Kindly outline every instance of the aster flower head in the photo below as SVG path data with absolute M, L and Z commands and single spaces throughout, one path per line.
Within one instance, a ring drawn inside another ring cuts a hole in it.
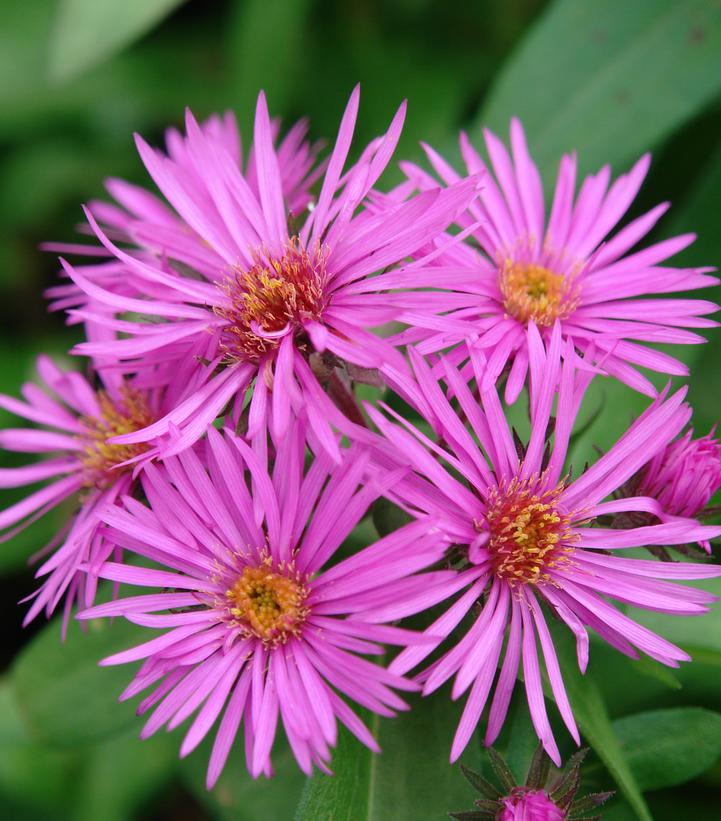
M 475 802 L 477 810 L 448 814 L 459 821 L 538 821 L 571 821 L 576 818 L 585 821 L 598 821 L 601 815 L 589 816 L 588 812 L 596 809 L 612 796 L 613 792 L 593 793 L 580 798 L 575 798 L 580 785 L 580 767 L 588 750 L 582 750 L 573 755 L 562 772 L 550 775 L 550 761 L 540 744 L 534 755 L 524 785 L 517 785 L 508 766 L 501 756 L 491 747 L 488 751 L 490 761 L 501 787 L 497 788 L 479 774 L 461 765 L 463 773 L 469 782 L 484 797 Z
M 304 467 L 306 433 L 297 419 L 280 442 L 270 474 L 247 443 L 233 434 L 209 428 L 206 440 L 159 465 L 145 466 L 142 481 L 151 509 L 132 500 L 102 513 L 111 541 L 161 566 L 139 567 L 107 562 L 98 570 L 101 578 L 162 590 L 99 605 L 81 614 L 83 619 L 114 615 L 163 632 L 140 645 L 104 660 L 105 665 L 145 660 L 122 698 L 153 688 L 140 704 L 139 714 L 150 714 L 142 734 L 145 738 L 166 724 L 170 730 L 195 714 L 180 751 L 184 756 L 196 747 L 220 718 L 208 770 L 208 787 L 216 783 L 242 722 L 247 764 L 252 775 L 271 774 L 271 752 L 279 720 L 300 767 L 309 774 L 314 764 L 327 772 L 338 720 L 374 751 L 378 744 L 348 703 L 353 701 L 380 715 L 390 716 L 407 705 L 393 690 L 414 690 L 417 686 L 365 657 L 381 657 L 386 643 L 408 646 L 427 637 L 387 624 L 423 607 L 428 597 L 427 584 L 450 576 L 448 571 L 419 572 L 438 561 L 442 551 L 431 520 L 417 521 L 336 563 L 335 553 L 374 499 L 399 479 L 399 470 L 366 480 L 369 456 L 357 447 L 349 450 L 339 466 L 324 452 Z
M 631 206 L 650 166 L 648 154 L 612 183 L 609 165 L 585 179 L 576 195 L 576 153 L 562 156 L 549 215 L 546 211 L 540 174 L 529 152 L 521 123 L 511 120 L 511 154 L 492 132 L 484 130 L 490 170 L 464 133 L 459 143 L 468 173 L 485 174 L 480 198 L 460 223 L 474 226 L 472 233 L 480 248 L 457 244 L 436 261 L 443 284 L 468 294 L 467 302 L 450 315 L 458 322 L 466 321 L 467 330 L 453 357 L 457 365 L 467 359 L 466 343 L 480 346 L 489 360 L 486 388 L 509 366 L 506 399 L 513 402 L 523 387 L 529 364 L 526 329 L 533 324 L 547 341 L 556 322 L 560 323 L 564 336 L 583 352 L 592 348 L 608 373 L 638 391 L 655 397 L 655 387 L 637 368 L 683 376 L 689 372 L 684 364 L 649 345 L 658 343 L 693 344 L 706 341 L 694 329 L 714 327 L 717 323 L 705 317 L 718 309 L 712 302 L 671 296 L 675 294 L 719 284 L 707 269 L 672 268 L 665 261 L 692 243 L 694 234 L 686 234 L 632 250 L 647 235 L 670 205 L 662 203 L 610 235 Z M 409 330 L 403 339 L 418 342 L 421 352 L 432 353 L 460 342 L 456 329 L 431 328 Z M 431 147 L 424 147 L 434 169 L 445 184 L 454 184 L 460 177 Z M 427 189 L 439 183 L 415 165 L 405 164 L 406 173 L 420 188 Z
M 476 194 L 477 181 L 472 178 L 448 189 L 425 192 L 380 214 L 359 210 L 392 156 L 404 121 L 405 103 L 396 113 L 387 132 L 368 146 L 354 165 L 344 172 L 358 109 L 358 88 L 351 94 L 313 209 L 291 218 L 264 94 L 259 95 L 254 132 L 256 190 L 249 184 L 224 146 L 204 132 L 188 113 L 186 148 L 197 174 L 138 140 L 139 153 L 157 185 L 184 223 L 204 241 L 203 261 L 185 257 L 181 268 L 118 248 L 88 210 L 89 224 L 108 252 L 123 266 L 136 294 L 115 291 L 111 283 L 64 263 L 65 270 L 78 287 L 116 313 L 131 311 L 151 320 L 130 323 L 118 318 L 112 326 L 128 335 L 126 339 L 81 343 L 75 352 L 114 359 L 121 371 L 135 373 L 149 366 L 169 367 L 204 348 L 202 357 L 219 370 L 213 380 L 200 392 L 143 431 L 118 438 L 123 444 L 166 438 L 155 445 L 160 452 L 171 456 L 194 442 L 232 399 L 235 419 L 243 412 L 248 389 L 255 383 L 248 409 L 248 435 L 263 441 L 269 419 L 274 435 L 282 435 L 291 417 L 305 408 L 318 441 L 340 459 L 328 419 L 343 425 L 343 417 L 328 400 L 317 376 L 319 370 L 349 365 L 375 369 L 385 362 L 402 363 L 399 352 L 369 329 L 398 317 L 409 305 L 418 308 L 419 297 L 404 305 L 387 290 L 406 286 L 393 272 L 373 276 L 404 260 L 441 234 Z M 441 294 L 419 300 L 428 313 L 436 314 L 449 308 Z M 421 254 L 404 276 L 423 271 L 426 260 Z
M 721 444 L 712 431 L 703 437 L 693 438 L 693 429 L 688 431 L 654 456 L 637 480 L 638 492 L 642 495 L 655 498 L 667 514 L 682 516 L 699 516 L 705 509 L 714 493 L 721 487 Z
M 654 499 L 642 496 L 608 499 L 673 440 L 687 423 L 691 411 L 683 402 L 685 391 L 659 396 L 607 453 L 575 478 L 565 466 L 570 437 L 583 394 L 592 375 L 567 342 L 564 348 L 559 324 L 555 325 L 547 348 L 534 324 L 526 330 L 530 362 L 530 440 L 524 445 L 514 440 L 495 388 L 482 392 L 480 407 L 457 369 L 446 359 L 441 359 L 448 395 L 421 356 L 412 352 L 416 383 L 398 373 L 397 381 L 437 434 L 437 442 L 391 411 L 367 410 L 385 437 L 375 456 L 383 464 L 407 464 L 414 469 L 390 494 L 413 515 L 434 515 L 460 569 L 457 580 L 446 583 L 449 595 L 466 590 L 428 629 L 429 634 L 449 636 L 466 616 L 479 610 L 465 636 L 418 676 L 428 694 L 453 677 L 453 699 L 471 690 L 451 749 L 454 761 L 466 746 L 494 687 L 497 665 L 503 660 L 491 703 L 485 741 L 492 744 L 501 729 L 520 665 L 535 730 L 553 761 L 560 761 L 544 703 L 540 664 L 544 662 L 555 701 L 565 724 L 577 743 L 579 739 L 545 613 L 550 611 L 575 634 L 579 666 L 585 670 L 588 659 L 588 628 L 625 654 L 637 658 L 637 650 L 670 667 L 689 658 L 686 653 L 644 627 L 608 602 L 609 598 L 641 608 L 683 615 L 703 613 L 714 597 L 704 591 L 673 584 L 668 580 L 718 576 L 720 568 L 704 564 L 666 563 L 623 557 L 623 551 L 632 547 L 681 544 L 719 535 L 721 528 L 703 526 L 693 519 L 665 516 Z M 607 515 L 628 512 L 651 512 L 660 517 L 657 524 L 618 530 L 601 525 Z M 432 648 L 419 646 L 402 651 L 389 669 L 406 674 L 429 655 Z M 470 350 L 477 384 L 482 384 L 487 361 L 480 351 Z M 460 419 L 468 420 L 472 435 Z
M 162 260 L 169 265 L 215 273 L 224 266 L 223 260 L 205 238 L 159 197 L 150 191 L 121 179 L 111 178 L 104 183 L 114 202 L 92 201 L 89 208 L 104 230 L 133 250 L 134 255 L 152 264 Z M 316 163 L 321 144 L 312 144 L 307 141 L 308 122 L 300 119 L 279 142 L 280 122 L 273 119 L 270 123 L 271 138 L 275 146 L 282 194 L 291 215 L 301 214 L 311 201 L 311 187 L 322 173 L 324 165 Z M 245 158 L 239 128 L 233 112 L 227 112 L 222 116 L 214 115 L 198 124 L 209 150 L 221 152 L 243 177 L 254 196 L 259 197 L 258 167 L 252 142 Z M 180 185 L 200 197 L 206 211 L 216 219 L 223 219 L 206 193 L 207 186 L 191 140 L 175 128 L 169 128 L 166 133 L 164 159 Z M 133 297 L 143 293 L 134 283 L 126 266 L 118 262 L 106 248 L 87 245 L 60 243 L 44 243 L 47 251 L 94 256 L 111 256 L 110 261 L 81 267 L 85 275 L 120 294 Z M 88 296 L 72 282 L 51 287 L 46 291 L 52 311 L 84 307 Z
M 104 558 L 112 549 L 97 535 L 94 514 L 97 508 L 130 488 L 129 471 L 114 469 L 134 455 L 138 446 L 113 446 L 107 444 L 107 437 L 147 425 L 151 420 L 151 412 L 144 395 L 127 386 L 111 392 L 103 389 L 96 392 L 81 374 L 62 371 L 48 358 L 41 355 L 37 364 L 39 374 L 51 394 L 28 382 L 23 388 L 24 401 L 0 395 L 0 407 L 41 425 L 43 429 L 10 428 L 0 431 L 0 447 L 6 450 L 46 455 L 42 461 L 19 468 L 5 468 L 0 471 L 0 485 L 6 488 L 45 483 L 43 487 L 0 512 L 0 526 L 5 540 L 71 496 L 79 497 L 79 506 L 67 532 L 59 534 L 49 548 L 57 547 L 52 556 L 39 568 L 38 575 L 47 577 L 26 617 L 26 624 L 45 607 L 48 617 L 67 591 L 66 618 L 73 601 L 92 601 L 95 583 L 92 575 L 79 572 L 80 564 L 98 555 Z
M 142 443 L 123 445 L 109 442 L 113 437 L 140 429 L 151 423 L 182 398 L 182 391 L 199 388 L 202 371 L 179 368 L 174 390 L 154 386 L 148 372 L 145 383 L 124 378 L 102 368 L 89 379 L 77 372 L 61 370 L 48 356 L 38 357 L 37 370 L 44 387 L 28 382 L 22 388 L 23 400 L 0 394 L 0 408 L 40 426 L 36 428 L 7 428 L 0 431 L 0 448 L 9 451 L 41 455 L 41 460 L 24 466 L 0 469 L 0 488 L 17 488 L 44 483 L 41 487 L 0 512 L 0 539 L 6 540 L 66 500 L 76 499 L 76 508 L 69 523 L 36 558 L 50 554 L 38 569 L 37 575 L 44 580 L 25 618 L 27 624 L 43 609 L 49 617 L 65 596 L 64 631 L 73 603 L 88 607 L 94 599 L 97 581 L 94 570 L 112 553 L 112 546 L 100 534 L 97 513 L 102 507 L 131 492 L 134 485 L 133 464 L 144 455 L 148 446 Z M 88 327 L 89 338 L 106 338 L 105 329 Z

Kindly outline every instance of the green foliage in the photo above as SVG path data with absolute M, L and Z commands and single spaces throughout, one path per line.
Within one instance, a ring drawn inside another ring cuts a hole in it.
M 520 116 L 528 132 L 536 161 L 548 172 L 555 170 L 560 154 L 577 148 L 581 170 L 594 171 L 608 161 L 619 169 L 655 145 L 708 105 L 721 90 L 721 73 L 709 69 L 721 46 L 721 7 L 706 0 L 607 0 L 601 3 L 558 0 L 548 8 L 498 75 L 473 133 L 485 124 L 505 135 L 511 115 Z
M 275 110 L 284 110 L 290 101 L 299 78 L 294 66 L 304 56 L 310 0 L 287 0 L 282 3 L 269 3 L 264 0 L 249 0 L 243 3 L 237 4 L 230 31 L 230 59 L 231 69 L 236 80 L 234 95 L 239 113 L 251 115 L 254 109 L 258 91 L 258 77 L 262 78 L 262 86 Z
M 641 821 L 651 821 L 652 817 L 641 792 L 641 788 L 615 733 L 600 691 L 591 674 L 581 675 L 578 669 L 574 645 L 567 635 L 562 635 L 559 630 L 554 630 L 554 639 L 569 700 L 575 717 L 584 739 L 594 750 Z
M 66 754 L 48 749 L 29 737 L 10 685 L 6 679 L 0 682 L 0 796 L 6 817 L 22 817 L 36 818 L 45 816 L 60 805 L 71 786 L 74 761 Z M 15 814 L 7 807 L 16 808 Z
M 721 714 L 708 710 L 692 707 L 643 712 L 613 721 L 613 730 L 639 786 L 644 790 L 651 790 L 683 783 L 703 773 L 718 761 L 721 756 Z
M 685 649 L 694 659 L 721 667 L 721 621 L 718 611 L 713 609 L 708 613 L 700 616 L 681 618 L 659 613 L 645 612 L 634 614 L 634 618 L 644 625 Z M 717 596 L 721 596 L 721 579 L 709 579 L 694 585 L 710 592 Z
M 89 622 L 86 633 L 75 623 L 71 623 L 65 643 L 60 643 L 60 622 L 56 619 L 45 627 L 21 653 L 13 665 L 11 683 L 21 711 L 33 739 L 53 748 L 70 748 L 110 738 L 135 723 L 134 706 L 129 702 L 118 704 L 118 697 L 131 678 L 129 666 L 100 668 L 97 661 L 111 654 L 130 647 L 148 637 L 146 631 L 122 620 Z
M 110 0 L 59 0 L 50 54 L 50 75 L 57 80 L 64 80 L 88 70 L 146 33 L 186 0 L 125 0 L 121 3 Z
M 305 779 L 298 767 L 287 744 L 277 743 L 273 756 L 274 775 L 272 780 L 261 777 L 254 781 L 246 769 L 243 745 L 238 743 L 232 748 L 226 767 L 213 790 L 208 792 L 206 785 L 206 772 L 213 741 L 209 738 L 181 764 L 181 776 L 184 784 L 212 817 L 224 821 L 255 821 L 259 819 L 291 819 L 302 791 Z M 282 789 L 278 789 L 278 784 L 283 784 Z
M 296 821 L 355 821 L 362 818 L 374 821 L 414 821 L 421 818 L 430 819 L 443 818 L 448 810 L 468 804 L 474 793 L 462 776 L 458 766 L 449 766 L 448 759 L 451 742 L 460 713 L 459 706 L 451 702 L 447 691 L 443 690 L 422 701 L 418 696 L 408 699 L 412 710 L 392 720 L 381 721 L 376 717 L 369 719 L 369 725 L 382 749 L 380 756 L 369 751 L 345 730 L 340 734 L 338 747 L 333 758 L 334 777 L 317 773 L 308 781 L 296 813 Z M 461 762 L 475 770 L 479 769 L 479 750 L 471 743 L 462 757 Z

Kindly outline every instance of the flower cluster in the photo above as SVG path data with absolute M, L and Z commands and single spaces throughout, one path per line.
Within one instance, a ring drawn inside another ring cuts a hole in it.
M 544 698 L 544 678 L 570 736 L 581 743 L 554 643 L 554 629 L 570 630 L 582 672 L 589 660 L 589 630 L 624 654 L 676 666 L 689 655 L 633 619 L 626 606 L 688 616 L 705 612 L 713 598 L 701 588 L 676 583 L 721 575 L 714 561 L 662 560 L 668 548 L 697 543 L 709 553 L 721 527 L 700 523 L 721 483 L 721 446 L 712 433 L 694 440 L 684 388 L 658 387 L 647 372 L 686 377 L 686 368 L 656 345 L 701 343 L 715 305 L 680 293 L 718 284 L 708 269 L 674 268 L 666 261 L 694 239 L 690 234 L 634 249 L 668 207 L 664 204 L 616 229 L 632 204 L 649 166 L 648 156 L 612 183 L 608 166 L 576 187 L 576 155 L 563 156 L 549 214 L 520 122 L 511 122 L 510 151 L 490 131 L 484 135 L 490 166 L 462 134 L 463 174 L 426 146 L 432 172 L 401 162 L 407 181 L 389 192 L 377 190 L 402 131 L 405 103 L 384 133 L 350 158 L 360 90 L 353 91 L 328 157 L 306 139 L 307 123 L 298 123 L 284 136 L 259 95 L 250 150 L 243 157 L 238 127 L 230 115 L 200 123 L 187 113 L 184 132 L 169 131 L 163 151 L 137 138 L 139 156 L 162 196 L 116 179 L 106 184 L 114 203 L 92 202 L 85 211 L 92 243 L 60 246 L 63 281 L 49 290 L 51 305 L 86 334 L 72 352 L 85 358 L 85 375 L 41 357 L 37 369 L 44 386 L 25 384 L 22 399 L 0 396 L 0 407 L 36 425 L 0 431 L 1 448 L 44 456 L 38 462 L 0 469 L 1 487 L 40 486 L 0 513 L 4 539 L 63 502 L 75 505 L 70 521 L 44 552 L 26 621 L 62 607 L 64 622 L 119 616 L 148 630 L 147 641 L 103 660 L 103 665 L 143 661 L 121 698 L 143 694 L 144 737 L 193 717 L 180 749 L 186 756 L 216 727 L 207 784 L 213 786 L 242 728 L 249 773 L 269 775 L 279 721 L 301 769 L 330 771 L 339 722 L 373 751 L 379 746 L 353 705 L 386 717 L 408 707 L 399 691 L 431 693 L 452 679 L 451 698 L 468 697 L 449 754 L 455 761 L 479 727 L 488 746 L 499 736 L 520 673 L 536 733 L 551 760 L 561 762 Z M 649 397 L 648 406 L 611 448 L 579 472 L 569 466 L 589 384 L 612 378 Z M 495 800 L 503 817 L 567 818 L 573 792 L 564 791 L 561 805 L 536 782 Z M 405 524 L 375 540 L 357 526 L 381 498 L 403 510 Z M 506 418 L 525 397 L 528 423 L 519 435 Z M 375 401 L 358 402 L 357 384 L 374 385 Z M 403 620 L 422 613 L 426 630 L 411 630 Z

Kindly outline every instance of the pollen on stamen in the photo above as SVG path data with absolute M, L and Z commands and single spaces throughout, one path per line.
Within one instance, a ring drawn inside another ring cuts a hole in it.
M 311 252 L 302 247 L 298 239 L 293 237 L 288 243 L 282 256 L 274 257 L 266 252 L 256 254 L 254 265 L 249 268 L 236 268 L 220 286 L 229 299 L 225 306 L 216 308 L 216 314 L 226 320 L 228 324 L 223 331 L 221 345 L 229 361 L 257 361 L 277 347 L 285 333 L 300 334 L 304 321 L 319 320 L 327 303 L 325 252 L 320 247 Z
M 136 431 L 148 426 L 155 420 L 149 408 L 145 394 L 141 391 L 123 387 L 119 400 L 113 400 L 106 391 L 98 391 L 97 396 L 100 412 L 98 416 L 82 417 L 84 451 L 81 456 L 83 464 L 83 487 L 106 488 L 116 480 L 119 474 L 117 466 L 142 454 L 149 446 L 145 443 L 124 445 L 109 443 L 111 438 Z
M 578 307 L 578 295 L 572 274 L 557 273 L 541 265 L 523 262 L 515 262 L 508 259 L 500 266 L 499 277 L 499 285 L 505 310 L 508 314 L 524 324 L 532 320 L 540 327 L 551 327 L 557 319 L 565 319 Z
M 571 517 L 560 509 L 559 500 L 564 488 L 563 482 L 549 489 L 543 489 L 542 477 L 534 476 L 524 480 L 514 479 L 491 489 L 488 494 L 488 508 L 486 517 L 490 531 L 490 537 L 487 545 L 495 575 L 513 584 L 536 584 L 550 581 L 549 570 L 558 565 L 568 561 L 573 542 L 578 539 L 571 529 Z
M 288 568 L 283 572 L 274 572 L 269 564 L 257 566 L 247 566 L 225 594 L 231 618 L 247 635 L 254 636 L 271 645 L 282 644 L 292 635 L 297 635 L 307 615 L 307 609 L 304 604 L 308 592 L 298 577 Z

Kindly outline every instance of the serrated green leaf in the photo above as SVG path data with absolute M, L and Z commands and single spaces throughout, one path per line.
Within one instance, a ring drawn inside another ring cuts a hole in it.
M 581 169 L 595 170 L 607 161 L 621 167 L 655 145 L 704 108 L 721 90 L 721 74 L 718 70 L 718 54 L 721 47 L 721 5 L 702 0 L 607 0 L 601 4 L 589 0 L 557 0 L 540 16 L 502 70 L 471 133 L 480 137 L 480 128 L 486 125 L 505 135 L 511 115 L 520 116 L 529 134 L 533 153 L 544 172 L 554 172 L 561 153 L 578 148 Z
M 54 80 L 66 80 L 83 72 L 116 53 L 149 31 L 186 0 L 125 0 L 119 3 L 114 0 L 60 0 L 55 25 L 50 44 L 50 74 Z
M 134 706 L 131 702 L 118 703 L 117 698 L 132 677 L 131 666 L 99 667 L 98 662 L 104 657 L 137 644 L 147 637 L 147 631 L 123 620 L 89 622 L 85 633 L 75 624 L 70 625 L 66 642 L 60 642 L 60 620 L 54 619 L 26 646 L 16 659 L 11 670 L 11 684 L 20 709 L 32 737 L 53 748 L 70 748 L 93 743 L 115 736 L 135 722 Z
M 371 753 L 347 732 L 341 733 L 332 764 L 335 775 L 331 777 L 316 773 L 307 783 L 295 817 L 297 821 L 415 821 L 421 818 L 443 819 L 449 811 L 458 811 L 471 806 L 476 795 L 457 766 L 451 766 L 448 759 L 451 742 L 460 712 L 460 705 L 452 703 L 445 689 L 426 699 L 410 698 L 411 711 L 391 720 L 372 718 L 370 725 L 383 751 L 380 756 Z M 462 758 L 463 764 L 478 771 L 480 761 L 479 748 L 471 742 Z
M 706 771 L 721 757 L 721 714 L 713 711 L 696 707 L 683 707 L 675 709 L 666 709 L 643 712 L 613 721 L 613 729 L 640 788 L 648 791 L 689 781 Z

